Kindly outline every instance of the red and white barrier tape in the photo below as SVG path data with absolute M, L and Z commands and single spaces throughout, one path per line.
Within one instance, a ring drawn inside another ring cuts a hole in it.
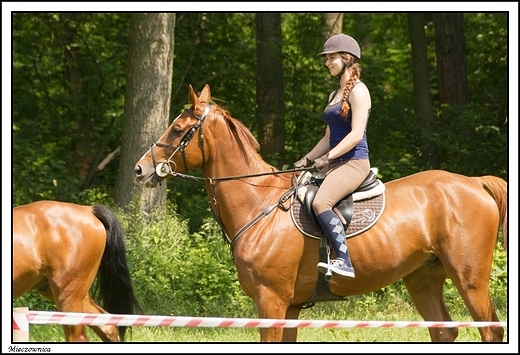
M 358 321 L 302 320 L 267 319 L 224 318 L 171 316 L 153 316 L 131 315 L 75 313 L 36 311 L 29 311 L 27 315 L 28 323 L 35 324 L 88 325 L 147 326 L 194 327 L 238 327 L 261 328 L 283 327 L 288 328 L 407 328 L 427 328 L 482 327 L 507 327 L 507 322 L 470 322 L 410 321 Z

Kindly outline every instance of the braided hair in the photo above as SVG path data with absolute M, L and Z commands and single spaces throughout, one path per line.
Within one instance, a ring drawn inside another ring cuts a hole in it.
M 348 99 L 350 93 L 356 81 L 360 78 L 361 72 L 361 68 L 355 57 L 348 53 L 342 52 L 341 55 L 345 64 L 344 65 L 343 69 L 338 76 L 340 79 L 344 72 L 348 68 L 350 68 L 351 74 L 343 92 L 342 102 L 341 106 L 340 115 L 344 118 L 346 117 L 350 109 L 350 105 Z

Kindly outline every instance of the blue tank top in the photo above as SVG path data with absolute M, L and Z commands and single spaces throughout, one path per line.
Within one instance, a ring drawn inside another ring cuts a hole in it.
M 330 133 L 329 145 L 331 149 L 337 146 L 342 139 L 352 130 L 352 111 L 350 110 L 345 119 L 340 114 L 341 106 L 341 102 L 335 104 L 326 106 L 323 113 L 323 118 L 329 127 Z M 365 127 L 363 138 L 355 147 L 341 156 L 333 159 L 331 163 L 333 163 L 355 159 L 369 159 L 369 152 L 366 133 L 366 125 Z M 371 114 L 369 109 L 368 116 Z M 368 124 L 368 117 L 367 122 Z

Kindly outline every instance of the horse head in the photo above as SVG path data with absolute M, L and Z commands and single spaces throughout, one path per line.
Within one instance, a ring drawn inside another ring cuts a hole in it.
M 212 107 L 210 103 L 211 97 L 210 90 L 208 84 L 204 87 L 199 97 L 196 94 L 191 84 L 189 87 L 189 96 L 190 104 L 189 108 L 184 109 L 182 113 L 176 117 L 160 138 L 150 148 L 135 165 L 135 171 L 137 182 L 145 186 L 154 187 L 160 182 L 175 175 L 175 173 L 181 173 L 203 167 L 207 157 L 206 148 L 204 142 L 203 123 L 206 119 Z

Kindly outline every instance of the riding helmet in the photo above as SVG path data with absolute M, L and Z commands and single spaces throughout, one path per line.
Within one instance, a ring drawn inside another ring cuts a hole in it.
M 350 54 L 359 59 L 361 55 L 360 47 L 356 40 L 350 36 L 345 34 L 336 34 L 328 38 L 323 47 L 323 50 L 317 55 L 320 56 L 325 55 L 331 53 L 336 53 L 345 52 Z

